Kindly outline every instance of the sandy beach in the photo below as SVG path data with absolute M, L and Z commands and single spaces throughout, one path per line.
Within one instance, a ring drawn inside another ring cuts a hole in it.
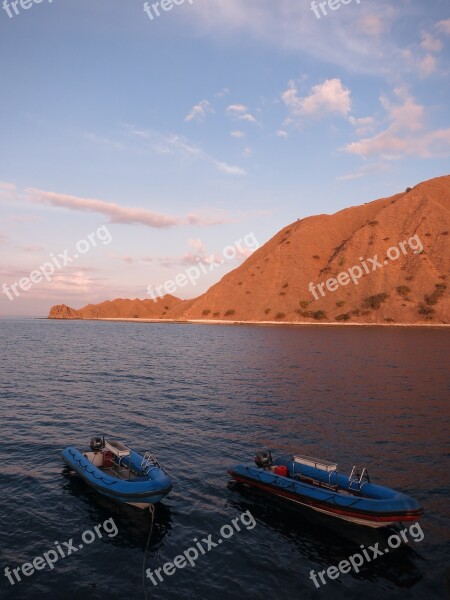
M 292 321 L 288 322 L 270 321 L 238 321 L 194 319 L 190 320 L 160 319 L 130 318 L 93 318 L 89 319 L 51 319 L 54 320 L 79 321 L 101 321 L 124 322 L 152 323 L 159 324 L 167 323 L 174 324 L 192 324 L 215 325 L 236 325 L 275 326 L 291 326 L 316 327 L 370 327 L 405 328 L 449 328 L 450 324 L 422 323 L 335 323 L 327 322 L 317 323 Z

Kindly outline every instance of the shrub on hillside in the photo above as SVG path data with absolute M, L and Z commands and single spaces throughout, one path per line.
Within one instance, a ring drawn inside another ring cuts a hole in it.
M 444 284 L 438 283 L 439 284 L 435 284 L 435 289 L 436 288 L 431 295 L 425 295 L 425 301 L 427 305 L 431 306 L 437 304 L 441 297 L 444 293 L 447 288 L 448 287 Z
M 345 314 L 340 314 L 335 317 L 335 320 L 338 321 L 346 321 L 350 320 L 351 317 L 350 316 L 348 313 L 343 313 Z
M 401 285 L 397 287 L 396 286 L 396 290 L 399 295 L 403 297 L 407 296 L 407 294 L 411 291 L 409 287 L 405 285 Z
M 381 306 L 381 304 L 385 302 L 388 297 L 389 299 L 389 294 L 385 293 L 381 293 L 369 297 L 365 299 L 364 304 L 364 308 L 366 308 L 374 310 L 378 310 Z

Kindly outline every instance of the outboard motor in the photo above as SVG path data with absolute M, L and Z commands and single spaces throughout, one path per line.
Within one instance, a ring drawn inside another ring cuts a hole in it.
M 258 451 L 255 456 L 255 463 L 259 468 L 270 469 L 272 466 L 272 456 L 270 452 L 270 450 L 261 450 L 263 451 Z
M 97 437 L 91 437 L 90 443 L 90 447 L 93 452 L 97 452 L 102 450 L 105 446 L 104 442 L 104 438 L 95 436 Z

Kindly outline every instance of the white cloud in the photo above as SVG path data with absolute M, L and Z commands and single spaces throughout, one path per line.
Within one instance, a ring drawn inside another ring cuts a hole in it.
M 328 114 L 335 114 L 346 117 L 349 113 L 351 109 L 351 93 L 349 89 L 344 87 L 340 79 L 329 79 L 320 84 L 313 86 L 308 96 L 300 97 L 295 81 L 291 80 L 288 84 L 288 88 L 282 95 L 282 99 L 290 111 L 292 120 L 299 121 L 303 121 L 305 117 L 318 116 L 324 116 Z
M 246 121 L 252 123 L 258 123 L 257 119 L 250 113 L 248 107 L 243 104 L 234 104 L 229 106 L 225 109 L 229 116 L 238 120 Z
M 239 130 L 235 130 L 230 133 L 231 136 L 237 138 L 241 138 L 245 137 L 245 133 L 244 132 Z
M 198 104 L 194 105 L 188 115 L 186 116 L 185 121 L 187 122 L 195 120 L 204 120 L 205 116 L 209 113 L 213 114 L 215 111 L 211 106 L 208 100 L 201 100 Z
M 240 113 L 244 113 L 248 111 L 248 107 L 242 104 L 232 104 L 234 105 L 229 105 L 226 109 L 226 111 L 233 114 Z
M 252 123 L 256 123 L 258 122 L 256 118 L 251 114 L 249 113 L 245 113 L 247 114 L 240 115 L 239 114 L 238 119 Z
M 276 131 L 276 136 L 282 138 L 286 138 L 288 137 L 288 133 L 284 130 L 279 129 L 279 130 Z
M 237 166 L 230 165 L 224 162 L 219 161 L 215 161 L 215 163 L 218 169 L 222 172 L 229 175 L 233 175 L 242 176 L 246 175 L 246 171 L 243 169 Z

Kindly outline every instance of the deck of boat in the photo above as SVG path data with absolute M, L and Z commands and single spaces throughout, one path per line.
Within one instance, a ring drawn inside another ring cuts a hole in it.
M 138 478 L 142 477 L 126 467 L 119 467 L 121 468 L 114 467 L 110 467 L 104 468 L 100 467 L 101 471 L 110 476 L 118 479 L 130 481 L 128 480 L 140 479 Z

